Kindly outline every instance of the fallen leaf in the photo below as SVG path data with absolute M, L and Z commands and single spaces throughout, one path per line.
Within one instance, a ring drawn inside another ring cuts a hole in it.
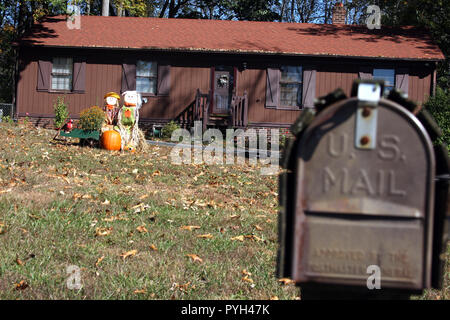
M 187 230 L 191 231 L 195 229 L 200 229 L 201 227 L 199 226 L 190 225 L 186 226 L 183 226 L 179 228 L 183 230 Z
M 160 175 L 160 171 L 158 170 L 157 170 L 153 172 L 152 175 L 153 176 L 159 176 Z
M 18 290 L 22 290 L 26 289 L 29 285 L 28 284 L 25 280 L 21 280 L 20 282 L 15 284 L 15 289 Z
M 7 193 L 12 191 L 12 188 L 8 188 L 10 189 L 1 190 L 0 193 L 0 194 Z
M 292 279 L 286 278 L 282 278 L 277 281 L 280 282 L 284 284 L 285 285 L 287 285 L 295 283 Z
M 138 289 L 133 292 L 136 294 L 145 294 L 146 293 L 146 289 Z
M 95 264 L 96 267 L 98 267 L 98 265 L 102 262 L 105 257 L 106 256 L 100 256 L 102 257 L 98 258 Z
M 21 259 L 17 258 L 16 259 L 16 263 L 21 266 L 23 266 L 25 264 Z
M 213 238 L 213 234 L 212 236 L 209 232 L 208 234 L 205 234 L 197 235 L 197 238 L 208 239 L 209 239 Z
M 250 283 L 254 283 L 254 281 L 246 275 L 246 276 L 243 277 L 242 280 L 243 281 Z
M 139 196 L 139 200 L 142 200 L 148 197 L 150 195 L 146 194 L 144 196 L 143 194 L 140 198 Z
M 187 291 L 188 287 L 189 286 L 191 282 L 190 281 L 184 284 L 180 284 L 176 283 L 173 284 L 171 289 L 173 290 L 178 289 L 181 291 Z
M 251 276 L 253 274 L 249 272 L 245 269 L 243 269 L 242 272 L 243 275 Z
M 263 231 L 263 228 L 258 225 L 256 225 L 254 226 L 256 230 L 261 231 Z
M 147 233 L 148 231 L 144 225 L 140 225 L 142 226 L 139 226 L 135 229 L 140 233 Z
M 5 232 L 6 229 L 4 223 L 0 222 L 0 234 L 6 233 Z
M 244 241 L 244 237 L 243 235 L 239 235 L 241 236 L 237 236 L 230 239 L 233 241 L 239 241 L 243 242 Z
M 101 204 L 104 205 L 109 205 L 110 203 L 111 202 L 107 199 L 105 199 L 105 201 Z
M 276 296 L 272 296 L 271 295 L 270 300 L 278 300 L 280 299 Z
M 135 249 L 133 250 L 131 250 L 127 252 L 121 254 L 120 256 L 124 259 L 129 258 L 127 257 L 133 256 L 137 254 L 137 250 Z
M 153 244 L 152 244 L 149 246 L 151 250 L 156 251 L 158 251 L 157 247 Z
M 197 255 L 195 254 L 187 254 L 186 256 L 190 257 L 193 261 L 193 262 L 197 261 L 201 263 L 204 261 Z
M 109 235 L 112 231 L 112 227 L 108 228 L 103 228 L 97 227 L 96 230 L 95 235 L 98 236 L 105 236 Z

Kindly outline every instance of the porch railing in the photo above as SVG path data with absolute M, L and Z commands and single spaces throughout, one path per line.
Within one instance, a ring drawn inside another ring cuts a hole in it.
M 203 130 L 205 130 L 208 122 L 209 105 L 210 99 L 210 94 L 202 94 L 198 88 L 196 92 L 195 100 L 188 105 L 175 119 L 179 124 L 182 128 L 190 128 L 194 126 L 194 121 L 202 121 Z
M 243 96 L 237 96 L 233 95 L 232 97 L 230 109 L 232 126 L 235 127 L 246 127 L 248 124 L 248 100 L 247 93 L 245 90 Z

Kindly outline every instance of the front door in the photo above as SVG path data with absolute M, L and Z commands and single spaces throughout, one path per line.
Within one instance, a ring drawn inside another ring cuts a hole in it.
M 214 95 L 213 99 L 214 102 L 213 113 L 220 114 L 228 114 L 228 112 L 231 100 L 233 87 L 233 74 L 232 69 L 224 68 L 216 68 L 214 71 L 214 80 L 213 89 Z

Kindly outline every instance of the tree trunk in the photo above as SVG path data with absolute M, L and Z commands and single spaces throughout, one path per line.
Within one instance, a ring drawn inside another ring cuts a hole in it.
M 102 0 L 102 16 L 109 16 L 109 4 L 110 0 Z

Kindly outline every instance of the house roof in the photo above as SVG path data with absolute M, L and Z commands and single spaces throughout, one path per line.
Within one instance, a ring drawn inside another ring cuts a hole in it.
M 275 54 L 318 56 L 351 57 L 422 60 L 443 60 L 444 55 L 426 32 L 413 27 L 392 28 L 382 27 L 378 30 L 370 30 L 365 26 L 268 22 L 209 20 L 153 18 L 81 16 L 81 29 L 70 29 L 64 16 L 48 18 L 34 25 L 30 33 L 24 36 L 19 43 L 23 45 L 62 47 L 138 49 L 209 52 Z

